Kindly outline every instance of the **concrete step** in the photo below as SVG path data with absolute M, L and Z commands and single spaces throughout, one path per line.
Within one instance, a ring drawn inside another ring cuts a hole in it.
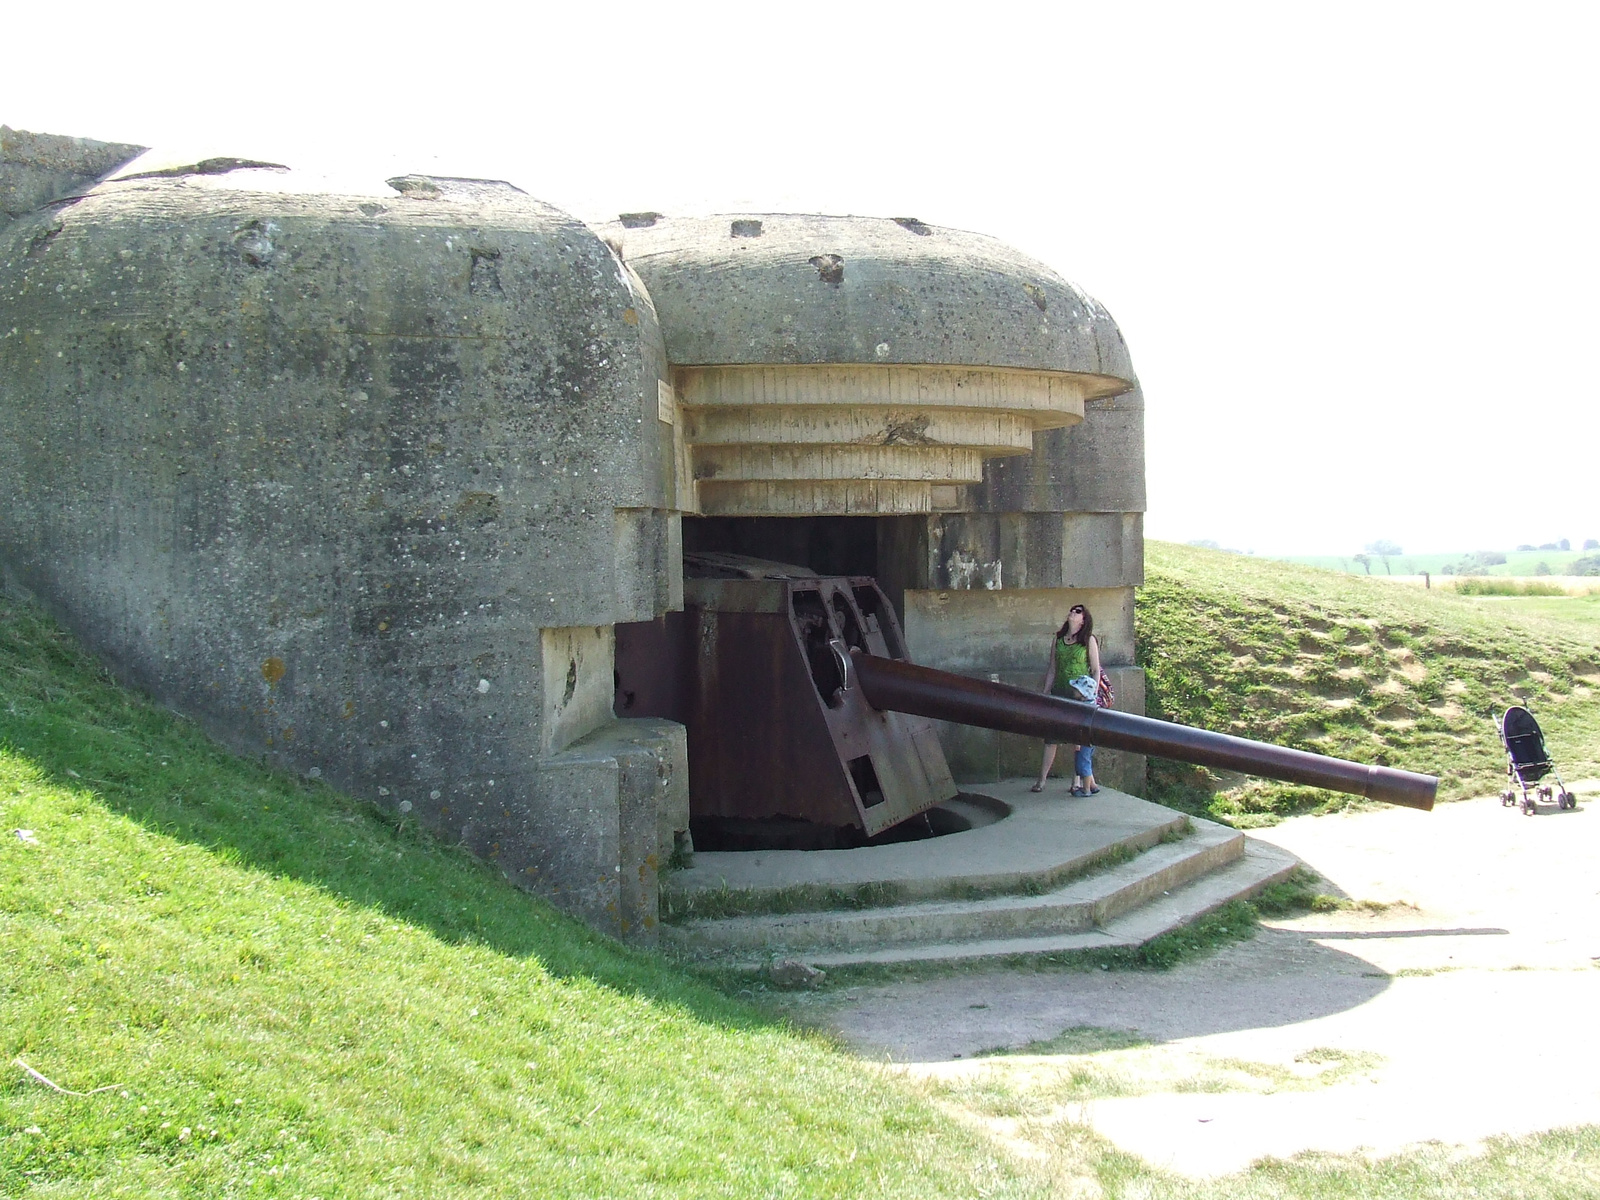
M 796 955 L 808 964 L 823 969 L 864 965 L 953 964 L 1105 949 L 1131 949 L 1192 922 L 1235 899 L 1247 898 L 1265 887 L 1286 877 L 1298 864 L 1296 858 L 1274 847 L 1247 839 L 1243 855 L 1231 863 L 1106 923 L 1103 927 L 1080 932 L 1036 936 L 924 942 Z M 745 958 L 739 965 L 754 970 L 764 968 L 769 957 Z
M 1234 862 L 1244 853 L 1245 839 L 1239 832 L 1208 821 L 1194 820 L 1189 836 L 1156 844 L 1130 859 L 1037 895 L 999 895 L 973 900 L 924 901 L 861 909 L 734 916 L 662 926 L 662 940 L 678 950 L 701 957 L 799 956 L 808 959 L 817 954 L 885 951 L 905 946 L 1057 937 L 1088 934 L 1151 901 Z
M 981 896 L 1045 893 L 1102 866 L 1184 835 L 1190 824 L 1183 814 L 1109 788 L 1092 798 L 1068 799 L 1065 786 L 1054 780 L 1044 794 L 1030 793 L 1028 779 L 980 785 L 948 808 L 973 805 L 986 810 L 968 831 L 924 840 L 846 850 L 725 852 L 696 852 L 692 868 L 670 872 L 662 881 L 662 919 L 669 924 L 707 917 L 896 905 L 914 901 L 965 900 Z

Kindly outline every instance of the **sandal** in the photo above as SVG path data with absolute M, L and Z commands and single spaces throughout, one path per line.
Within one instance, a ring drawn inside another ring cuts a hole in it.
M 1073 797 L 1085 797 L 1091 794 L 1080 787 L 1071 788 L 1069 795 Z
M 1090 796 L 1097 795 L 1102 791 L 1098 786 L 1088 790 L 1085 794 Z
M 1039 783 L 1035 783 L 1030 789 L 1031 792 L 1036 793 L 1042 792 L 1043 788 L 1043 784 Z

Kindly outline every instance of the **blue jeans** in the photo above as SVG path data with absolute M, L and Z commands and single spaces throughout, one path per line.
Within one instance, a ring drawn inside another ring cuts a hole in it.
M 1093 746 L 1081 746 L 1074 752 L 1074 775 L 1085 780 L 1093 774 Z M 1066 699 L 1078 704 L 1087 705 L 1085 701 L 1069 688 L 1063 691 L 1053 689 L 1051 694 L 1059 698 Z

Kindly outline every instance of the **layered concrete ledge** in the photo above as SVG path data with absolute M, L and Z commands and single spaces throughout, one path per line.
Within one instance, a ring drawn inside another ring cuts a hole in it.
M 780 901 L 802 902 L 808 892 L 821 901 L 887 904 L 911 900 L 1038 891 L 1054 887 L 1109 860 L 1145 850 L 1185 831 L 1190 820 L 1181 813 L 1104 787 L 1099 797 L 1069 799 L 1066 784 L 1053 781 L 1045 794 L 1030 794 L 1028 780 L 1012 779 L 974 789 L 1011 809 L 1011 815 L 981 828 L 921 841 L 845 850 L 695 853 L 693 868 L 672 872 L 662 883 L 665 909 L 692 910 L 714 895 L 722 912 L 736 905 L 750 912 L 770 911 Z
M 1088 800 L 1030 794 L 1026 780 L 1010 780 L 991 789 L 1012 814 L 985 827 L 922 841 L 844 851 L 701 854 L 694 869 L 674 874 L 662 889 L 668 918 L 661 931 L 662 943 L 688 954 L 758 971 L 774 957 L 797 956 L 816 966 L 966 961 L 1134 947 L 1288 875 L 1295 859 L 1219 824 L 1190 818 L 1108 788 Z
M 945 963 L 949 964 L 1007 960 L 1068 953 L 1133 949 L 1196 920 L 1234 900 L 1246 898 L 1289 875 L 1298 864 L 1298 859 L 1273 847 L 1246 839 L 1243 854 L 1227 866 L 1205 875 L 1095 929 L 1072 933 L 932 942 L 802 955 L 807 963 L 825 969 L 853 966 Z

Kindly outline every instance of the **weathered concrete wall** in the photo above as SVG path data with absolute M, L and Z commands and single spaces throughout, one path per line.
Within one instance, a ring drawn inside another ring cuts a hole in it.
M 654 928 L 653 872 L 663 853 L 661 814 L 686 809 L 681 729 L 617 725 L 609 713 L 611 624 L 652 618 L 681 599 L 670 426 L 657 413 L 666 361 L 649 296 L 581 223 L 503 184 L 410 177 L 366 195 L 316 195 L 283 171 L 242 170 L 216 176 L 177 174 L 104 183 L 76 203 L 24 216 L 0 234 L 0 555 L 8 579 L 40 597 L 128 680 L 197 720 L 224 742 L 411 815 L 618 934 Z
M 1133 512 L 988 512 L 943 514 L 925 519 L 916 517 L 880 522 L 879 557 L 883 577 L 899 585 L 896 595 L 907 587 L 965 590 L 1134 587 L 1143 582 L 1142 513 Z
M 1134 610 L 1132 588 L 1099 589 L 973 590 L 906 591 L 904 631 L 915 662 L 964 675 L 991 672 L 1031 672 L 1037 683 L 1042 681 L 1053 636 L 1073 604 L 1083 603 L 1094 615 L 1094 633 L 1101 645 L 1103 665 L 1132 665 L 1134 648 Z

